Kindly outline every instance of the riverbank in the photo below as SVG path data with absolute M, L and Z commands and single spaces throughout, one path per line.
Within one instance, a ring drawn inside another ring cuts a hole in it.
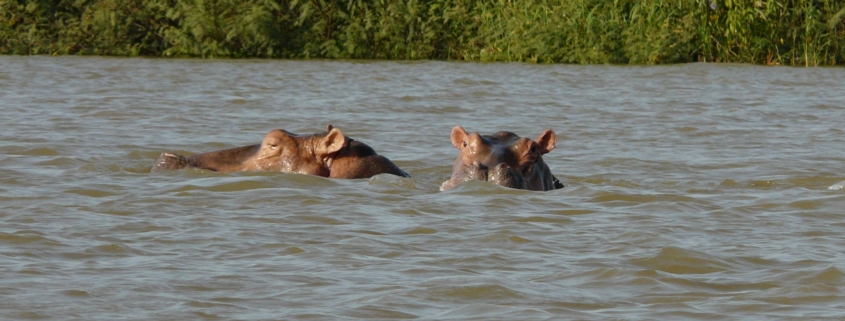
M 757 1 L 705 0 L 686 1 L 642 0 L 597 1 L 593 0 L 501 0 L 489 2 L 461 0 L 406 1 L 258 0 L 104 0 L 39 2 L 15 0 L 0 3 L 0 54 L 103 55 L 130 56 L 267 58 L 417 59 L 596 64 L 659 64 L 701 61 L 812 66 L 821 65 L 842 65 L 845 61 L 845 6 L 841 2 L 822 0 Z

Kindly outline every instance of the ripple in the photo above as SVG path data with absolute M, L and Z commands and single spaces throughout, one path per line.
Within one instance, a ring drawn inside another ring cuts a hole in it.
M 514 222 L 527 223 L 543 223 L 562 224 L 571 223 L 573 220 L 566 218 L 548 217 L 540 216 L 530 216 L 532 217 L 519 218 L 515 219 Z
M 65 290 L 67 291 L 63 291 L 63 294 L 70 297 L 77 298 L 88 298 L 93 297 L 88 292 L 80 290 Z
M 119 195 L 110 191 L 106 191 L 97 189 L 87 189 L 73 188 L 75 189 L 70 189 L 63 191 L 66 193 L 70 193 L 85 196 L 98 198 L 102 197 L 106 197 Z
M 428 288 L 429 295 L 438 298 L 438 300 L 447 300 L 451 299 L 464 300 L 493 300 L 516 299 L 522 297 L 520 293 L 503 286 L 499 285 L 479 284 L 481 285 L 440 285 Z
M 221 179 L 209 179 L 191 180 L 192 183 L 199 183 L 197 184 L 190 184 L 184 185 L 168 190 L 173 193 L 195 191 L 199 190 L 203 191 L 222 192 L 232 192 L 280 188 L 279 183 L 269 179 L 269 177 L 262 173 L 259 177 L 223 177 L 227 174 L 216 174 Z M 285 174 L 280 175 L 303 176 L 307 175 Z
M 458 307 L 433 316 L 433 319 L 442 320 L 497 320 L 501 319 L 510 320 L 541 320 L 553 317 L 551 313 L 538 309 L 519 307 L 514 307 L 503 305 L 486 304 L 482 303 L 477 303 L 473 304 L 469 304 Z
M 845 273 L 839 269 L 835 267 L 830 267 L 819 273 L 803 278 L 803 282 L 806 284 L 819 283 L 831 285 L 838 284 L 845 284 Z
M 474 79 L 463 77 L 453 80 L 454 83 L 461 85 L 496 85 L 499 83 L 498 82 L 486 80 L 484 79 Z
M 46 147 L 36 147 L 36 148 L 17 146 L 2 147 L 3 152 L 9 155 L 30 156 L 57 156 L 61 154 L 57 149 Z
M 632 260 L 632 263 L 643 267 L 675 274 L 704 274 L 729 271 L 734 265 L 716 257 L 699 252 L 671 246 L 665 247 L 655 256 L 650 258 L 636 259 Z
M 78 164 L 78 160 L 72 158 L 64 157 L 57 157 L 59 158 L 54 158 L 47 160 L 33 163 L 33 165 L 38 166 L 43 166 L 64 167 L 69 167 Z
M 8 244 L 38 244 L 49 247 L 56 246 L 60 246 L 64 245 L 63 243 L 49 238 L 42 235 L 37 232 L 33 231 L 20 231 L 13 233 L 6 233 L 0 232 L 0 242 Z
M 504 187 L 492 183 L 481 181 L 470 181 L 443 192 L 449 194 L 454 194 L 470 196 L 503 195 L 525 195 L 533 193 L 532 191 L 521 190 Z M 508 200 L 502 199 L 504 201 Z
M 354 309 L 348 313 L 348 316 L 355 318 L 372 319 L 415 319 L 420 318 L 416 315 L 407 313 L 391 309 L 382 308 L 377 306 L 363 306 Z
M 417 227 L 412 229 L 404 231 L 399 232 L 399 234 L 404 235 L 427 234 L 433 234 L 437 233 L 437 230 L 429 228 L 423 227 Z
M 309 215 L 305 216 L 301 215 L 295 215 L 288 218 L 288 219 L 299 224 L 306 223 L 316 223 L 332 225 L 344 225 L 349 223 L 341 220 L 329 217 L 319 216 L 313 216 Z
M 616 203 L 620 206 L 629 206 L 637 204 L 656 202 L 674 202 L 678 203 L 691 202 L 695 202 L 694 198 L 682 195 L 668 194 L 650 195 L 652 194 L 628 194 L 609 193 L 597 196 L 592 199 L 593 202 L 600 203 L 604 203 L 611 202 Z
M 127 249 L 123 246 L 118 244 L 109 244 L 107 245 L 103 245 L 99 246 L 89 249 L 89 250 L 93 252 L 108 253 L 128 253 Z
M 592 214 L 596 212 L 595 210 L 581 209 L 561 209 L 557 210 L 551 211 L 552 214 L 563 215 L 583 215 Z

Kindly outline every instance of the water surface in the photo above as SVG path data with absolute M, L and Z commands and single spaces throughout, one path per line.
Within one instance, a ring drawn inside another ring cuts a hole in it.
M 839 68 L 776 68 L 744 65 L 694 64 L 652 67 L 406 62 L 132 59 L 88 57 L 0 57 L 0 319 L 159 320 L 190 319 L 261 320 L 449 319 L 472 320 L 646 319 L 838 319 L 845 317 L 845 191 L 827 188 L 844 180 L 845 69 Z M 163 151 L 189 154 L 259 143 L 263 135 L 275 127 L 302 134 L 322 131 L 329 123 L 388 157 L 414 177 L 409 179 L 386 175 L 360 180 L 337 180 L 282 173 L 216 173 L 200 170 L 148 173 L 154 160 Z M 475 182 L 441 193 L 437 186 L 448 177 L 457 152 L 448 137 L 455 124 L 485 134 L 503 129 L 534 138 L 548 127 L 558 134 L 558 145 L 544 159 L 567 188 L 544 193 L 512 190 Z

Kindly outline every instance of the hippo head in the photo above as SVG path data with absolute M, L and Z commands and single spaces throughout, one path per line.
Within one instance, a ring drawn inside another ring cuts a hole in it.
M 452 177 L 442 185 L 440 189 L 445 190 L 470 180 L 481 180 L 512 188 L 545 191 L 564 187 L 553 175 L 541 156 L 555 148 L 556 136 L 552 130 L 544 130 L 536 140 L 518 136 L 511 132 L 501 131 L 491 135 L 481 135 L 477 133 L 468 133 L 460 126 L 456 126 L 451 133 L 451 142 L 460 152 L 454 164 Z
M 275 129 L 266 134 L 256 154 L 244 164 L 250 170 L 276 171 L 314 175 L 328 177 L 331 159 L 333 155 L 347 146 L 347 139 L 340 130 L 328 125 L 326 132 L 313 134 L 299 135 L 280 129 Z
M 185 156 L 169 153 L 162 153 L 151 169 L 151 173 L 166 170 L 178 170 L 188 168 L 200 168 L 220 172 L 253 171 L 271 171 L 303 174 L 345 179 L 367 178 L 384 173 L 406 177 L 410 176 L 385 157 L 378 154 L 367 145 L 344 136 L 340 130 L 328 125 L 325 132 L 320 133 L 300 135 L 279 129 L 273 130 L 266 134 L 261 143 L 252 145 Z

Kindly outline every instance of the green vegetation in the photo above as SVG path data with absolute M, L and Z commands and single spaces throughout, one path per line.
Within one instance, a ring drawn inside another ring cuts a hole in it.
M 653 64 L 697 61 L 797 65 L 836 65 L 845 63 L 845 0 L 819 0 L 505 0 L 476 1 L 460 0 L 0 0 L 0 54 L 78 54 L 91 55 L 221 57 L 412 59 L 431 59 L 573 63 Z

